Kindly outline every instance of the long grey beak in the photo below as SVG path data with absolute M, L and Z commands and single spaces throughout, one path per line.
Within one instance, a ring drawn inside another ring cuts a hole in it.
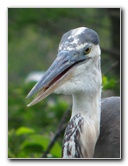
M 38 93 L 35 99 L 29 104 L 26 106 L 31 106 L 35 104 L 45 98 L 50 94 L 57 88 L 67 81 L 72 75 L 73 73 L 73 68 L 87 59 L 90 59 L 85 56 L 81 56 L 75 51 L 61 51 L 58 55 L 54 62 L 53 63 L 45 73 L 42 77 L 39 82 L 37 82 L 35 86 L 32 89 L 27 96 L 27 98 L 31 97 L 33 95 L 38 92 Z

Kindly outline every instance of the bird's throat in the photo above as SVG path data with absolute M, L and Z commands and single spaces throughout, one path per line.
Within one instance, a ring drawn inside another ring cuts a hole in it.
M 97 94 L 93 95 L 90 94 L 90 95 L 82 92 L 80 93 L 75 94 L 72 96 L 73 100 L 72 114 L 71 119 L 77 114 L 81 114 L 89 123 L 89 121 L 93 122 L 92 121 L 96 124 L 99 129 L 100 125 L 100 121 L 101 107 L 101 90 L 99 90 L 99 92 Z

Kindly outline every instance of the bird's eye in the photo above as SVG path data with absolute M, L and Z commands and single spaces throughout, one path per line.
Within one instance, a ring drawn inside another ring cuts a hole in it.
M 89 47 L 84 50 L 84 55 L 89 54 L 91 50 L 91 47 Z

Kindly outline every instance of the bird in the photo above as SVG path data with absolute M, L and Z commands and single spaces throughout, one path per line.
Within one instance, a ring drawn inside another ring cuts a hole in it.
M 63 35 L 60 41 L 57 56 L 55 60 L 44 74 L 40 80 L 39 80 L 28 94 L 27 99 L 36 94 L 35 98 L 26 106 L 31 106 L 39 102 L 45 98 L 53 92 L 57 94 L 61 94 L 68 95 L 72 96 L 72 111 L 70 119 L 65 131 L 64 135 L 62 151 L 62 158 L 120 158 L 120 97 L 116 96 L 101 99 L 102 87 L 101 59 L 100 41 L 99 36 L 96 31 L 90 28 L 86 27 L 78 27 L 70 30 Z

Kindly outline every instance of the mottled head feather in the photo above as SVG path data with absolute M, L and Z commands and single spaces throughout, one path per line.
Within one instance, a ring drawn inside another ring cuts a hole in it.
M 80 45 L 83 45 L 87 43 L 91 43 L 95 45 L 99 44 L 99 37 L 97 33 L 93 30 L 85 27 L 79 27 L 81 28 L 77 28 L 69 31 L 62 36 L 59 46 L 59 50 L 57 51 L 66 50 L 72 50 L 77 49 L 78 46 L 78 49 Z

